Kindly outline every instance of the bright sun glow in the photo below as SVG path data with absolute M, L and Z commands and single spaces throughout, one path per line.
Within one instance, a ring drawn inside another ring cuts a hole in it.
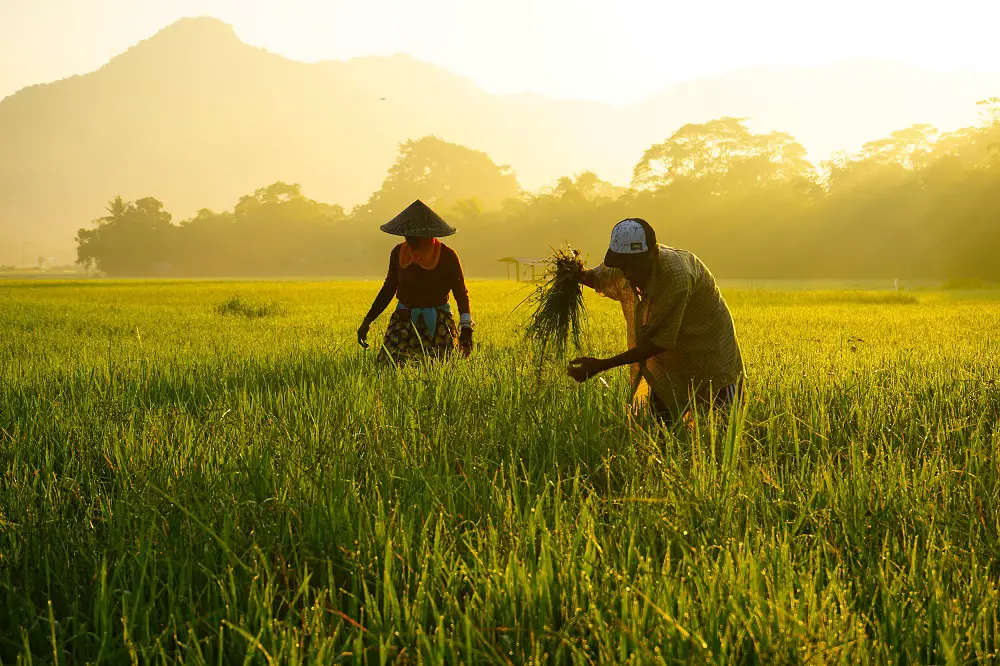
M 494 93 L 530 91 L 562 98 L 590 99 L 622 104 L 641 99 L 673 83 L 744 68 L 772 65 L 816 65 L 856 58 L 876 58 L 941 69 L 1000 70 L 995 31 L 1000 21 L 1000 3 L 977 0 L 845 0 L 836 3 L 805 0 L 682 2 L 671 0 L 507 0 L 503 2 L 370 0 L 293 0 L 285 2 L 257 0 L 0 0 L 0 97 L 27 85 L 90 71 L 134 43 L 183 16 L 212 15 L 232 24 L 241 39 L 294 59 L 311 61 L 404 52 L 470 78 Z

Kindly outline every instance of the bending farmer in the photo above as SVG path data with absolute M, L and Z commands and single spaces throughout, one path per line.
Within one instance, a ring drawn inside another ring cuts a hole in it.
M 581 382 L 609 369 L 627 365 L 632 366 L 633 399 L 640 401 L 648 397 L 658 415 L 669 423 L 674 422 L 695 399 L 703 406 L 730 404 L 740 389 L 744 368 L 731 314 L 708 268 L 691 252 L 658 245 L 654 230 L 645 220 L 635 218 L 621 221 L 613 229 L 609 248 L 603 264 L 585 272 L 582 282 L 599 293 L 620 302 L 627 326 L 628 351 L 607 359 L 584 357 L 569 362 L 569 375 Z

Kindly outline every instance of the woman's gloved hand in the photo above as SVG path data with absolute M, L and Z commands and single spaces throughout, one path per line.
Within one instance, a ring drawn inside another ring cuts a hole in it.
M 473 331 L 471 327 L 464 327 L 460 329 L 459 342 L 459 346 L 462 353 L 466 358 L 470 357 L 473 349 Z
M 367 349 L 370 346 L 367 342 L 367 338 L 369 331 L 370 327 L 370 323 L 366 318 L 360 326 L 357 331 L 357 336 L 358 342 L 362 347 Z

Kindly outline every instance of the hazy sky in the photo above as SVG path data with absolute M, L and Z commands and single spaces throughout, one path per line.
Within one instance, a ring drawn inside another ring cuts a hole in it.
M 96 69 L 113 56 L 182 16 L 210 15 L 231 23 L 242 40 L 294 59 L 309 61 L 401 52 L 446 67 L 497 93 L 532 91 L 559 97 L 603 100 L 618 104 L 636 100 L 675 82 L 747 67 L 772 64 L 813 65 L 860 57 L 880 57 L 934 68 L 1000 70 L 997 30 L 1000 25 L 1000 0 L 501 0 L 35 0 L 0 0 L 0 98 L 22 87 Z

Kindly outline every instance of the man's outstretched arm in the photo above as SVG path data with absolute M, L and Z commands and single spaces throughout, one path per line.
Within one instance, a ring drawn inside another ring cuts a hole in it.
M 569 365 L 568 371 L 570 376 L 579 382 L 583 382 L 600 373 L 614 368 L 640 362 L 664 352 L 664 349 L 650 342 L 646 342 L 627 351 L 607 359 L 600 359 L 589 357 L 583 357 L 572 360 Z

